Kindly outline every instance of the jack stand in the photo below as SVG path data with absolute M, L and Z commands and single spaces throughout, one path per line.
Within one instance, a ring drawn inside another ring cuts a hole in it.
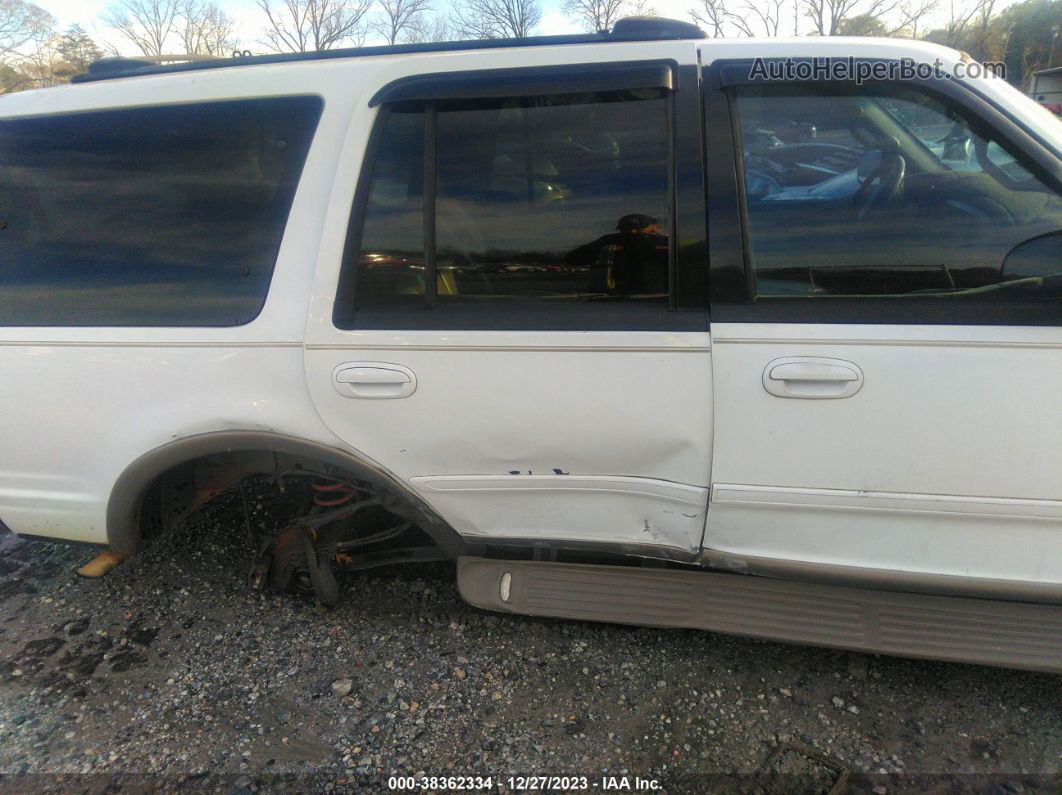
M 107 549 L 91 561 L 78 569 L 78 574 L 83 577 L 90 578 L 99 578 L 104 576 L 116 567 L 123 560 L 113 550 Z

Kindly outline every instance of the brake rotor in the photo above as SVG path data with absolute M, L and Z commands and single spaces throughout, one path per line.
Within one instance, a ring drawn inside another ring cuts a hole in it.
M 273 589 L 283 591 L 293 590 L 308 591 L 313 590 L 309 575 L 309 567 L 302 539 L 306 531 L 298 525 L 292 525 L 281 531 L 274 539 L 268 554 L 264 556 L 265 570 L 264 577 L 259 577 Z

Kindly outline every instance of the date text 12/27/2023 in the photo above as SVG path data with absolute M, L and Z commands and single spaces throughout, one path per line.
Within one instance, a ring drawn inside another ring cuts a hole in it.
M 421 790 L 440 791 L 480 791 L 497 789 L 515 792 L 591 790 L 608 791 L 641 791 L 645 792 L 659 790 L 662 786 L 655 779 L 624 775 L 576 776 L 533 775 L 521 776 L 469 776 L 452 775 L 448 776 L 392 776 L 387 779 L 388 790 L 407 791 Z

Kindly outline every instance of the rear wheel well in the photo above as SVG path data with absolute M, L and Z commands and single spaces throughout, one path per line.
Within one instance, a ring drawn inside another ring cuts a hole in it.
M 108 543 L 123 558 L 133 555 L 154 537 L 170 529 L 211 498 L 253 476 L 270 476 L 287 470 L 357 483 L 380 497 L 385 509 L 412 522 L 449 556 L 457 557 L 465 546 L 456 532 L 429 506 L 396 477 L 374 463 L 343 450 L 271 432 L 229 431 L 187 437 L 164 445 L 140 457 L 118 477 L 108 502 Z

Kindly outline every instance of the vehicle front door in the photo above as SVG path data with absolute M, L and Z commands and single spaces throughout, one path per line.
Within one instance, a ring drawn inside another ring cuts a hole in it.
M 705 92 L 708 150 L 715 153 L 709 237 L 714 238 L 712 322 L 716 428 L 712 497 L 704 544 L 709 555 L 1013 582 L 1062 583 L 1062 425 L 1057 418 L 1062 385 L 1062 221 L 1057 155 L 1008 120 L 969 86 L 950 80 L 854 83 L 750 80 L 747 62 L 714 62 Z

